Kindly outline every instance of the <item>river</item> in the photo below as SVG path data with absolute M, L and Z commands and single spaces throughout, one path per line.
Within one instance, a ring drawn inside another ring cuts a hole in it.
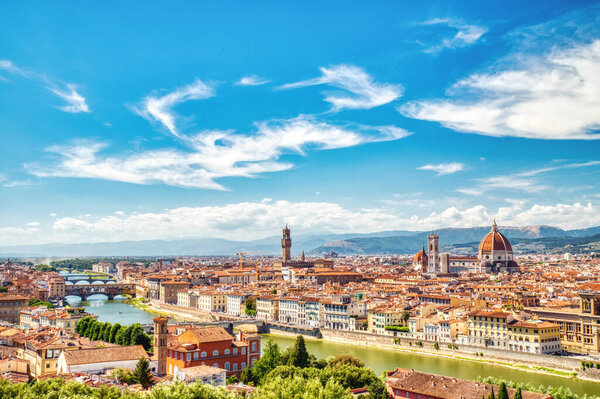
M 87 301 L 81 301 L 79 297 L 75 296 L 67 296 L 66 299 L 70 306 L 84 306 L 88 312 L 98 316 L 98 320 L 102 322 L 119 323 L 122 325 L 127 325 L 136 323 L 145 324 L 152 323 L 155 315 L 140 309 L 128 303 L 127 297 L 120 300 L 118 296 L 116 300 L 107 300 L 105 296 L 101 295 L 94 295 Z
M 379 376 L 384 371 L 392 370 L 398 367 L 455 377 L 474 380 L 479 376 L 485 377 L 489 376 L 527 383 L 531 383 L 536 386 L 543 385 L 562 386 L 570 388 L 574 393 L 600 396 L 600 383 L 571 378 L 527 372 L 519 370 L 490 364 L 434 356 L 430 356 L 360 345 L 341 344 L 328 341 L 306 339 L 307 350 L 318 358 L 325 358 L 344 353 L 350 354 L 359 358 Z M 294 343 L 296 337 L 275 335 L 269 335 L 264 338 L 270 338 L 283 349 Z

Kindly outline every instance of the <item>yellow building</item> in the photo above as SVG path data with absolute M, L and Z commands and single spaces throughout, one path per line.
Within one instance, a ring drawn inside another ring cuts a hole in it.
M 462 337 L 462 343 L 471 345 L 487 347 L 496 347 L 500 349 L 507 349 L 507 323 L 513 320 L 512 314 L 507 312 L 498 311 L 478 310 L 468 314 L 467 325 L 467 335 Z
M 48 299 L 61 299 L 65 297 L 66 284 L 64 278 L 60 277 L 52 278 L 48 283 Z
M 28 303 L 28 297 L 23 295 L 7 294 L 9 293 L 2 293 L 0 296 L 0 320 L 11 323 L 19 323 L 19 315 L 22 309 L 26 307 Z
M 515 321 L 508 324 L 508 349 L 514 351 L 545 354 L 553 354 L 561 351 L 560 332 L 560 326 L 557 324 L 546 322 L 539 320 L 530 320 L 528 321 Z

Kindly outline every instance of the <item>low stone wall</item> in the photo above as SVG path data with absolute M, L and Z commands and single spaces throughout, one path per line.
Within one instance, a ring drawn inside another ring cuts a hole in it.
M 324 339 L 336 342 L 344 342 L 361 345 L 376 345 L 385 347 L 394 348 L 418 349 L 438 354 L 459 355 L 472 356 L 476 353 L 483 353 L 483 357 L 475 357 L 475 359 L 491 359 L 514 363 L 520 363 L 533 366 L 544 367 L 568 371 L 581 371 L 581 366 L 580 359 L 575 358 L 516 352 L 500 350 L 498 349 L 464 345 L 458 345 L 458 349 L 450 349 L 447 347 L 448 343 L 439 342 L 439 350 L 434 349 L 435 342 L 415 339 L 402 336 L 398 345 L 394 342 L 396 338 L 388 336 L 382 336 L 366 332 L 354 331 L 356 332 L 335 330 L 322 329 L 321 332 Z M 421 342 L 423 346 L 417 346 L 417 341 Z

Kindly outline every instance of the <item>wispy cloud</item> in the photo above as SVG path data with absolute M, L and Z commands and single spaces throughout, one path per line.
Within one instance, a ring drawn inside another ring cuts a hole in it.
M 73 84 L 66 84 L 66 86 L 64 89 L 54 88 L 49 88 L 50 91 L 61 98 L 66 101 L 68 105 L 62 106 L 58 108 L 66 112 L 73 113 L 89 113 L 90 111 L 85 99 L 81 94 L 77 92 L 77 86 Z
M 270 82 L 270 80 L 263 78 L 260 77 L 256 75 L 250 75 L 248 76 L 242 77 L 240 80 L 235 83 L 235 85 L 244 86 L 257 86 L 265 84 Z
M 424 52 L 431 53 L 437 53 L 444 49 L 451 49 L 469 46 L 478 41 L 487 31 L 487 27 L 475 25 L 466 24 L 459 20 L 448 18 L 443 19 L 438 18 L 423 22 L 423 25 L 443 25 L 456 30 L 455 36 L 443 38 L 441 42 L 425 49 Z
M 464 169 L 465 164 L 455 162 L 451 162 L 451 163 L 429 164 L 416 168 L 419 170 L 427 170 L 435 172 L 439 175 L 445 175 L 455 173 L 460 171 Z
M 403 89 L 401 85 L 375 82 L 373 78 L 361 68 L 351 65 L 337 65 L 335 66 L 319 68 L 321 72 L 320 77 L 283 85 L 279 89 L 289 89 L 319 85 L 327 85 L 341 89 L 341 91 L 329 92 L 325 93 L 325 101 L 332 105 L 332 111 L 339 111 L 343 109 L 369 109 L 389 103 L 393 101 L 402 95 Z
M 546 47 L 533 50 L 531 36 L 535 33 L 541 34 L 550 28 L 546 27 L 528 31 L 528 40 L 518 40 L 519 48 L 485 72 L 473 74 L 455 83 L 448 92 L 448 99 L 414 101 L 399 107 L 399 111 L 407 117 L 438 122 L 446 127 L 460 132 L 473 133 L 497 137 L 511 136 L 538 139 L 598 139 L 600 124 L 600 75 L 600 41 L 597 34 L 586 40 L 540 40 Z M 571 21 L 570 26 L 576 26 L 578 21 Z M 597 18 L 594 22 L 598 31 Z M 558 41 L 562 46 L 555 46 Z
M 59 164 L 48 166 L 33 164 L 24 165 L 30 172 L 39 177 L 70 177 L 93 178 L 141 184 L 161 183 L 176 186 L 222 190 L 226 189 L 215 180 L 225 177 L 255 177 L 263 173 L 287 170 L 294 166 L 291 162 L 279 160 L 283 153 L 305 154 L 307 150 L 326 150 L 350 147 L 367 143 L 400 139 L 410 134 L 406 130 L 393 126 L 341 126 L 319 121 L 308 117 L 299 117 L 289 120 L 257 123 L 254 134 L 239 134 L 232 131 L 206 131 L 192 136 L 178 135 L 188 147 L 189 151 L 171 149 L 153 150 L 115 156 L 103 155 L 108 144 L 96 142 L 77 142 L 72 145 L 51 147 L 46 150 L 59 156 Z
M 77 85 L 64 82 L 58 79 L 52 78 L 46 75 L 23 69 L 17 66 L 9 60 L 0 60 L 0 71 L 2 70 L 28 78 L 42 82 L 47 86 L 48 90 L 68 103 L 67 105 L 56 107 L 64 112 L 75 113 L 89 113 L 90 111 L 85 99 L 77 90 Z
M 176 124 L 177 114 L 173 111 L 173 107 L 177 104 L 192 100 L 196 100 L 209 98 L 215 95 L 214 88 L 205 83 L 197 79 L 192 83 L 179 88 L 163 96 L 148 96 L 143 99 L 140 105 L 133 107 L 133 110 L 141 116 L 149 120 L 158 122 L 168 129 L 171 134 L 179 137 L 179 133 Z
M 534 193 L 543 191 L 548 189 L 552 186 L 543 183 L 538 179 L 535 176 L 563 169 L 572 169 L 590 167 L 600 165 L 600 161 L 587 161 L 589 162 L 570 163 L 529 170 L 513 174 L 508 174 L 497 176 L 491 176 L 475 179 L 478 184 L 473 187 L 459 188 L 457 191 L 467 195 L 479 196 L 488 191 L 497 190 L 505 190 L 520 191 L 528 193 Z

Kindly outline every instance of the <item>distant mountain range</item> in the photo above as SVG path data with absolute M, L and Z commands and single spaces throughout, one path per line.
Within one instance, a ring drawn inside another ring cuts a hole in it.
M 6 257 L 137 256 L 155 256 L 196 255 L 213 256 L 234 255 L 239 252 L 252 254 L 279 255 L 281 250 L 279 235 L 246 242 L 210 238 L 190 239 L 129 241 L 94 243 L 29 245 L 0 247 L 0 257 Z M 425 244 L 430 231 L 415 231 L 395 230 L 364 234 L 311 234 L 292 236 L 293 242 L 292 251 L 293 255 L 299 255 L 304 249 L 308 255 L 320 255 L 334 251 L 341 255 L 358 254 L 414 254 Z M 567 251 L 576 253 L 581 251 L 600 250 L 600 226 L 586 229 L 566 230 L 551 226 L 527 226 L 525 227 L 500 227 L 501 232 L 510 240 L 514 250 L 519 252 L 548 251 Z M 455 253 L 474 253 L 480 240 L 491 230 L 488 226 L 469 228 L 448 228 L 436 230 L 443 250 L 449 250 Z

